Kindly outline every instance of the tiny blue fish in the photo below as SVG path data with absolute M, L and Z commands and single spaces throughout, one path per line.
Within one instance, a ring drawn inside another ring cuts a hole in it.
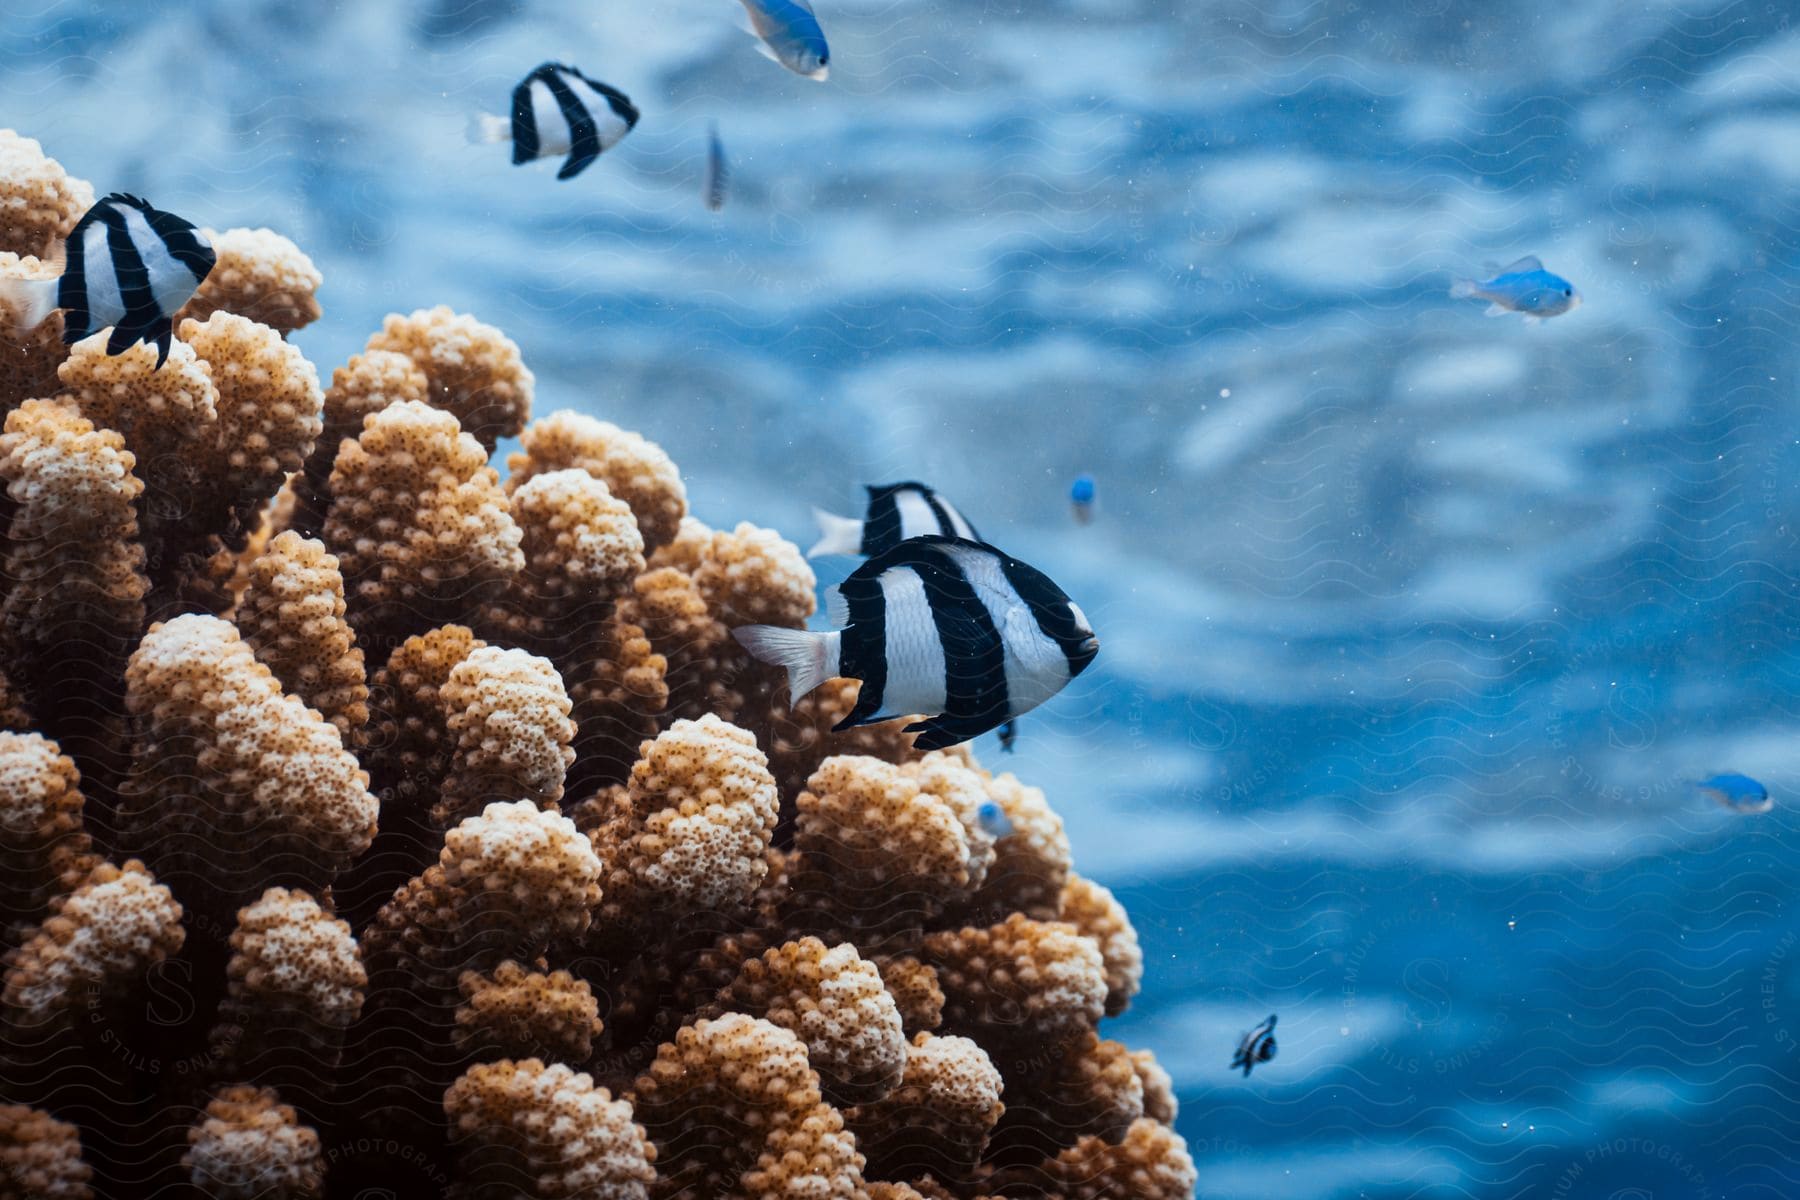
M 981 828 L 996 840 L 1012 835 L 1013 825 L 1001 805 L 994 801 L 989 800 L 983 802 L 978 808 L 978 820 Z
M 1501 316 L 1511 312 L 1520 313 L 1527 324 L 1535 324 L 1544 319 L 1569 312 L 1580 305 L 1582 297 L 1570 282 L 1546 270 L 1536 256 L 1526 256 L 1503 268 L 1492 278 L 1485 281 L 1459 280 L 1453 283 L 1450 292 L 1451 298 L 1462 299 L 1475 298 L 1489 301 L 1487 316 Z
M 1715 775 L 1696 784 L 1699 791 L 1722 806 L 1741 813 L 1756 814 L 1768 812 L 1773 808 L 1773 799 L 1763 784 L 1743 774 L 1727 772 Z
M 760 53 L 795 73 L 821 82 L 828 78 L 829 50 L 822 30 L 807 0 L 742 0 L 748 16 L 750 31 L 760 39 L 758 49 Z
M 1242 1068 L 1243 1073 L 1247 1078 L 1255 1064 L 1268 1062 L 1275 1057 L 1277 1049 L 1274 1033 L 1277 1017 L 1272 1013 L 1263 1023 L 1244 1034 L 1236 1051 L 1231 1065 L 1232 1069 Z
M 713 212 L 721 211 L 725 204 L 728 181 L 728 169 L 716 122 L 709 124 L 707 165 L 703 185 L 703 196 L 706 207 Z
M 1008 721 L 998 729 L 998 737 L 1003 753 L 1013 753 L 1017 735 L 1017 719 Z
M 1084 525 L 1092 520 L 1096 491 L 1095 480 L 1091 474 L 1083 473 L 1074 480 L 1070 490 L 1070 496 L 1073 514 L 1077 522 Z

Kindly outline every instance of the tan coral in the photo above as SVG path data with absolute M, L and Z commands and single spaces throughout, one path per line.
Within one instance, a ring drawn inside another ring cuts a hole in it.
M 1123 1138 L 1115 1143 L 1089 1135 L 1057 1156 L 1052 1175 L 1066 1200 L 1190 1200 L 1198 1177 L 1184 1140 L 1169 1127 L 1144 1118 L 1133 1123 Z
M 629 505 L 613 497 L 602 482 L 583 471 L 571 469 L 536 476 L 511 493 L 511 512 L 521 529 L 524 567 L 510 592 L 495 607 L 492 626 L 509 640 L 551 657 L 566 668 L 591 662 L 616 598 L 628 592 L 644 567 L 643 542 Z
M 653 741 L 645 742 L 627 788 L 618 789 L 619 803 L 592 832 L 596 848 L 608 865 L 605 902 L 595 921 L 601 933 L 640 927 L 645 920 L 674 921 L 690 914 L 745 905 L 768 872 L 765 856 L 777 821 L 779 800 L 764 757 L 749 733 L 709 715 L 697 721 L 679 721 Z
M 635 759 L 638 744 L 657 733 L 659 716 L 669 705 L 668 662 L 654 647 L 643 629 L 614 615 L 601 626 L 591 665 L 584 670 L 578 664 L 568 682 L 577 728 L 577 756 L 576 777 L 583 788 L 623 781 Z
M 18 327 L 18 314 L 0 301 L 0 418 L 27 398 L 51 398 L 58 389 L 57 368 L 68 353 L 62 342 L 64 322 L 59 309 L 35 326 L 27 329 Z M 24 256 L 8 251 L 0 251 L 0 285 L 9 280 L 42 280 L 55 278 L 60 272 L 56 264 L 28 255 Z
M 862 1158 L 838 1111 L 822 1101 L 817 1075 L 809 1065 L 805 1045 L 789 1030 L 739 1012 L 682 1027 L 673 1042 L 665 1043 L 634 1089 L 636 1113 L 657 1145 L 661 1175 L 659 1195 L 863 1197 Z
M 508 957 L 529 959 L 553 938 L 574 938 L 584 932 L 601 897 L 601 866 L 588 841 L 569 819 L 522 800 L 512 804 L 497 802 L 447 832 L 437 864 L 399 889 L 362 936 L 372 980 L 384 971 L 412 990 L 449 995 L 464 970 L 486 970 Z
M 317 1132 L 302 1123 L 292 1107 L 282 1103 L 273 1089 L 234 1085 L 223 1090 L 207 1104 L 203 1120 L 188 1131 L 188 1149 L 181 1161 L 197 1194 L 210 1200 L 315 1200 L 323 1195 L 325 1164 Z
M 739 653 L 726 628 L 710 611 L 690 575 L 675 567 L 646 570 L 634 583 L 633 594 L 619 602 L 618 619 L 642 630 L 656 653 L 664 658 L 668 710 L 678 718 L 695 718 L 712 713 L 730 721 L 743 702 L 723 678 L 729 664 L 737 662 Z
M 18 1105 L 0 1105 L 0 1196 L 8 1200 L 91 1200 L 91 1170 L 84 1160 L 78 1128 L 36 1109 Z
M 234 228 L 221 231 L 202 229 L 200 234 L 211 243 L 217 259 L 210 273 L 177 316 L 176 324 L 187 318 L 203 321 L 217 311 L 225 311 L 259 322 L 285 336 L 317 320 L 322 311 L 315 295 L 324 279 L 309 257 L 291 240 L 267 228 Z
M 552 808 L 561 801 L 566 770 L 573 761 L 574 724 L 569 718 L 571 703 L 552 663 L 521 650 L 488 646 L 473 650 L 452 669 L 440 693 L 447 717 L 447 732 L 455 741 L 452 763 L 433 813 L 433 821 L 445 827 L 477 812 L 491 800 L 527 799 L 541 807 Z
M 497 329 L 442 305 L 405 315 L 389 314 L 381 331 L 369 338 L 366 349 L 405 353 L 429 379 L 432 404 L 454 415 L 464 429 L 491 454 L 498 439 L 519 434 L 528 419 L 536 380 L 522 362 L 517 345 Z
M 442 1104 L 462 1160 L 453 1195 L 474 1200 L 526 1197 L 535 1200 L 644 1200 L 655 1177 L 655 1151 L 629 1105 L 563 1064 L 547 1066 L 536 1058 L 506 1060 L 472 1066 L 448 1089 Z
M 135 506 L 143 487 L 134 473 L 135 461 L 118 433 L 98 428 L 70 408 L 53 401 L 31 400 L 9 413 L 0 439 L 0 476 L 12 513 L 0 575 L 7 587 L 0 605 L 0 644 L 10 665 L 20 669 L 18 683 L 52 684 L 68 671 L 70 659 L 89 661 L 109 674 L 143 626 L 147 588 Z
M 139 861 L 132 860 L 119 867 L 102 862 L 78 888 L 54 901 L 50 914 L 8 959 L 0 1005 L 13 1023 L 27 1028 L 60 1019 L 69 1019 L 99 996 L 115 995 L 139 981 L 150 968 L 179 951 L 183 944 L 182 907 Z
M 7 674 L 4 668 L 0 666 L 0 730 L 28 732 L 32 722 L 24 695 L 18 686 Z
M 926 926 L 972 893 L 971 863 L 980 861 L 960 811 L 964 795 L 939 779 L 925 779 L 946 793 L 927 789 L 918 773 L 868 757 L 837 756 L 824 760 L 799 798 L 795 837 L 794 894 L 786 905 L 796 928 L 843 936 L 872 952 L 881 952 L 883 943 Z
M 358 946 L 347 923 L 335 918 L 305 892 L 271 886 L 255 902 L 240 909 L 230 940 L 231 956 L 227 968 L 229 992 L 212 1038 L 215 1056 L 237 1077 L 265 1079 L 265 1069 L 300 1071 L 324 1080 L 334 1065 L 342 1034 L 361 1012 L 367 980 Z
M 436 793 L 448 769 L 456 742 L 449 731 L 449 717 L 440 694 L 454 669 L 475 650 L 487 645 L 465 626 L 449 624 L 409 638 L 396 649 L 371 681 L 371 723 L 365 740 L 386 769 L 377 784 L 391 795 L 398 812 L 418 811 Z
M 839 1104 L 866 1103 L 879 1099 L 898 1084 L 908 1056 L 900 1014 L 875 965 L 860 958 L 855 947 L 846 943 L 828 948 L 816 938 L 808 937 L 782 945 L 746 962 L 735 980 L 718 997 L 722 1008 L 761 1017 L 795 1033 L 806 1043 L 809 1060 L 828 1096 Z
M 58 744 L 35 733 L 0 732 L 0 943 L 11 940 L 4 936 L 7 924 L 34 924 L 53 897 L 74 888 L 97 863 L 83 820 L 84 803 L 76 764 L 62 753 Z
M 339 558 L 345 577 L 351 620 L 358 630 L 400 633 L 454 621 L 496 598 L 523 564 L 519 530 L 509 514 L 506 499 L 478 441 L 460 430 L 455 417 L 424 404 L 404 400 L 371 415 L 357 440 L 343 444 L 330 479 L 332 502 L 322 539 Z
M 588 983 L 563 970 L 551 972 L 531 970 L 512 960 L 501 961 L 490 973 L 465 971 L 458 980 L 462 1001 L 455 1013 L 457 1045 L 468 1055 L 484 1058 L 540 1058 L 557 1062 L 583 1063 L 592 1055 L 593 1043 L 602 1030 L 598 1004 Z
M 1091 1031 L 1103 1014 L 1107 990 L 1103 960 L 1095 943 L 1067 925 L 1038 922 L 1016 913 L 991 928 L 936 932 L 925 937 L 920 956 L 935 967 L 946 998 L 944 1029 L 974 1037 L 993 1054 L 1005 1050 L 1007 1057 L 1059 1055 L 1071 1040 Z
M 240 546 L 254 526 L 257 511 L 305 461 L 322 429 L 323 395 L 316 370 L 298 349 L 286 343 L 276 330 L 234 313 L 219 310 L 203 321 L 183 320 L 178 333 L 207 364 L 217 395 L 218 418 L 206 480 L 221 514 L 233 521 L 230 529 L 219 528 L 231 545 Z
M 1166 1125 L 1173 1125 L 1180 1110 L 1171 1077 L 1160 1065 L 1152 1052 L 1146 1049 L 1131 1052 L 1131 1058 L 1142 1088 L 1144 1115 Z
M 1124 1011 L 1141 986 L 1143 958 L 1137 935 L 1124 908 L 1108 889 L 1071 872 L 1063 889 L 1058 919 L 1072 925 L 1095 941 L 1100 948 L 1106 969 L 1108 988 L 1106 1015 L 1115 1016 Z
M 941 1025 L 945 996 L 938 982 L 936 970 L 910 954 L 880 959 L 879 964 L 884 983 L 901 1015 L 905 1032 L 910 1035 L 936 1030 Z
M 368 722 L 368 693 L 362 652 L 346 619 L 343 580 L 336 560 L 321 543 L 288 530 L 278 534 L 250 567 L 248 582 L 234 619 L 259 660 L 270 668 L 287 693 L 295 695 L 334 724 L 347 741 Z
M 87 182 L 68 175 L 58 162 L 45 156 L 39 143 L 10 129 L 0 129 L 0 250 L 44 258 L 57 240 L 66 237 L 95 201 L 94 189 Z
M 868 1162 L 868 1175 L 892 1179 L 912 1179 L 929 1173 L 948 1180 L 968 1179 L 981 1159 L 989 1136 L 1004 1112 L 1002 1075 L 979 1045 L 964 1037 L 939 1037 L 922 1032 L 915 1036 L 907 1052 L 903 1079 L 899 1087 L 877 1103 L 852 1110 L 846 1117 Z
M 286 525 L 309 537 L 318 535 L 330 504 L 328 482 L 343 440 L 360 436 L 368 416 L 401 401 L 429 402 L 430 382 L 407 355 L 377 349 L 352 356 L 344 366 L 336 368 L 323 399 L 322 430 L 299 475 L 291 480 L 294 498 L 292 514 Z
M 367 848 L 376 830 L 377 802 L 367 789 L 368 777 L 342 743 L 337 728 L 296 698 L 288 695 L 228 621 L 193 613 L 152 627 L 130 659 L 126 703 L 137 720 L 138 739 L 133 784 L 122 812 L 124 827 L 158 860 L 192 873 L 195 883 L 232 895 L 253 894 L 254 880 L 280 870 L 322 885 Z
M 537 475 L 569 468 L 582 468 L 607 485 L 611 494 L 631 506 L 647 552 L 674 540 L 687 509 L 686 490 L 676 467 L 661 447 L 639 435 L 585 415 L 561 409 L 531 424 L 521 435 L 522 450 L 508 456 L 508 489 L 515 490 Z
M 770 624 L 800 629 L 816 610 L 816 577 L 798 547 L 775 532 L 743 521 L 731 532 L 713 532 L 692 575 L 710 610 L 728 625 Z
M 999 920 L 1014 911 L 1039 920 L 1055 920 L 1061 909 L 1062 892 L 1071 868 L 1071 849 L 1060 817 L 1047 805 L 1042 790 L 1022 784 L 1009 773 L 987 780 L 988 797 L 1000 805 L 1011 831 L 997 841 L 995 860 L 969 906 L 968 919 L 978 922 Z

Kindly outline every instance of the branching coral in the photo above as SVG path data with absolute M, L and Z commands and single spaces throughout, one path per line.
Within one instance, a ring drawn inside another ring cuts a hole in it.
M 445 308 L 394 316 L 321 392 L 315 369 L 282 336 L 314 317 L 320 277 L 296 246 L 264 230 L 230 230 L 161 370 L 145 346 L 109 357 L 101 337 L 64 350 L 52 334 L 0 343 L 0 548 L 0 1196 L 461 1196 L 841 1198 L 1185 1197 L 1194 1186 L 1167 1074 L 1100 1032 L 1137 990 L 1143 954 L 1116 898 L 1073 872 L 1069 841 L 1043 794 L 958 752 L 919 755 L 897 722 L 834 734 L 859 685 L 836 679 L 795 702 L 779 673 L 749 661 L 728 633 L 735 623 L 805 624 L 816 581 L 796 547 L 757 525 L 711 526 L 690 515 L 680 473 L 656 444 L 592 417 L 562 411 L 527 426 L 533 380 L 511 340 Z M 0 276 L 45 275 L 44 255 L 92 197 L 24 138 L 0 132 Z M 523 431 L 505 483 L 487 462 L 496 439 Z M 1012 826 L 996 841 L 979 816 L 992 801 Z
M 473 1200 L 526 1197 L 536 1200 L 643 1200 L 655 1178 L 655 1148 L 647 1142 L 644 1129 L 633 1121 L 632 1107 L 566 1066 L 528 1058 L 520 1062 L 507 1059 L 473 1066 L 446 1091 L 443 1105 L 462 1155 L 462 1176 L 452 1193 Z
M 495 328 L 443 306 L 406 315 L 390 314 L 381 331 L 370 338 L 366 350 L 405 353 L 430 381 L 430 403 L 450 413 L 491 454 L 498 439 L 519 434 L 528 418 L 536 380 L 522 362 L 517 345 Z
M 216 254 L 215 265 L 177 317 L 203 321 L 218 311 L 230 312 L 272 328 L 284 336 L 317 320 L 322 310 L 315 296 L 323 278 L 307 255 L 289 239 L 266 228 L 234 228 L 223 231 L 201 230 Z

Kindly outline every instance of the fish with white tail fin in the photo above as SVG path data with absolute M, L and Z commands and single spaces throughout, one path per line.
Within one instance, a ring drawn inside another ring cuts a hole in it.
M 481 113 L 470 122 L 469 140 L 479 143 L 512 142 L 512 164 L 521 165 L 544 157 L 568 156 L 555 177 L 563 181 L 579 174 L 633 130 L 641 115 L 624 92 L 583 75 L 577 68 L 549 61 L 530 72 L 513 90 L 511 118 Z
M 741 626 L 732 633 L 755 659 L 787 669 L 791 699 L 796 700 L 830 677 L 855 678 L 862 683 L 855 706 L 833 732 L 920 713 L 928 718 L 907 726 L 919 751 L 943 749 L 997 728 L 1051 698 L 1093 662 L 1099 642 L 1080 608 L 1044 574 L 989 545 L 967 539 L 928 535 L 910 539 L 866 561 L 827 596 L 833 632 L 810 632 L 765 625 Z
M 759 39 L 757 50 L 767 58 L 804 77 L 819 81 L 827 80 L 830 55 L 823 31 L 807 0 L 741 0 L 747 16 L 747 29 Z
M 809 559 L 831 554 L 877 556 L 912 538 L 931 534 L 980 541 L 978 533 L 952 504 L 923 483 L 909 482 L 867 486 L 868 500 L 864 519 L 846 518 L 817 509 L 813 510 L 821 532 L 821 539 L 806 553 Z
M 135 196 L 115 192 L 95 203 L 81 218 L 61 247 L 63 266 L 60 275 L 46 279 L 13 279 L 0 281 L 0 304 L 11 311 L 14 325 L 33 329 L 58 308 L 64 313 L 63 341 L 71 344 L 111 326 L 106 352 L 116 356 L 142 340 L 158 346 L 157 368 L 168 358 L 173 336 L 173 318 L 203 282 L 216 262 L 215 250 L 194 225 Z

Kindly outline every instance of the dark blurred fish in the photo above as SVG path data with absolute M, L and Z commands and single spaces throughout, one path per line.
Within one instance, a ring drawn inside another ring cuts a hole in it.
M 1715 775 L 1699 782 L 1695 785 L 1701 793 L 1723 806 L 1741 813 L 1757 814 L 1770 811 L 1773 806 L 1773 799 L 1763 784 L 1743 774 L 1728 772 Z
M 1277 1049 L 1274 1033 L 1277 1017 L 1272 1013 L 1264 1022 L 1243 1035 L 1231 1064 L 1232 1069 L 1241 1068 L 1246 1078 L 1256 1064 L 1268 1062 L 1275 1057 Z
M 786 669 L 791 697 L 796 700 L 830 677 L 854 678 L 863 682 L 855 706 L 833 731 L 914 714 L 929 714 L 928 719 L 907 726 L 919 751 L 947 748 L 982 734 L 1052 698 L 1095 659 L 1099 643 L 1080 608 L 1044 574 L 987 544 L 933 535 L 911 539 L 865 563 L 827 594 L 830 619 L 839 631 L 813 632 L 759 624 L 733 629 L 734 636 L 757 660 Z
M 1070 496 L 1073 514 L 1077 522 L 1084 525 L 1092 520 L 1096 491 L 1095 480 L 1091 474 L 1084 473 L 1077 476 L 1071 485 Z
M 709 124 L 708 156 L 703 188 L 703 193 L 706 206 L 710 211 L 717 212 L 723 208 L 726 200 L 728 181 L 728 170 L 716 122 Z
M 1457 299 L 1477 298 L 1489 301 L 1486 316 L 1502 316 L 1512 311 L 1522 314 L 1526 324 L 1535 324 L 1546 318 L 1567 313 L 1580 305 L 1582 297 L 1569 281 L 1544 269 L 1542 262 L 1536 256 L 1526 256 L 1502 268 L 1490 279 L 1483 281 L 1463 279 L 1452 283 L 1450 296 Z
M 513 90 L 511 119 L 481 113 L 472 120 L 469 131 L 470 141 L 481 143 L 513 142 L 512 164 L 519 165 L 541 158 L 568 155 L 556 178 L 573 178 L 633 130 L 641 114 L 622 91 L 587 77 L 574 67 L 548 61 L 530 72 Z
M 1002 751 L 1006 753 L 1013 753 L 1017 734 L 1017 719 L 1008 721 L 999 728 L 998 735 Z
M 0 303 L 12 310 L 15 325 L 34 329 L 56 308 L 64 311 L 63 342 L 73 344 L 109 326 L 113 329 L 105 350 L 115 356 L 141 340 L 158 346 L 157 368 L 166 360 L 172 343 L 173 318 L 209 274 L 217 258 L 213 248 L 194 225 L 135 196 L 114 192 L 91 206 L 62 244 L 63 270 L 57 278 L 0 281 Z
M 741 0 L 746 11 L 749 30 L 760 39 L 757 48 L 760 53 L 797 74 L 820 81 L 828 77 L 829 51 L 824 34 L 809 4 L 804 0 Z
M 813 509 L 822 537 L 806 554 L 810 558 L 831 554 L 872 556 L 882 554 L 907 540 L 929 534 L 980 541 L 978 533 L 949 501 L 923 483 L 912 481 L 892 484 L 865 486 L 869 497 L 865 515 L 861 521 Z

